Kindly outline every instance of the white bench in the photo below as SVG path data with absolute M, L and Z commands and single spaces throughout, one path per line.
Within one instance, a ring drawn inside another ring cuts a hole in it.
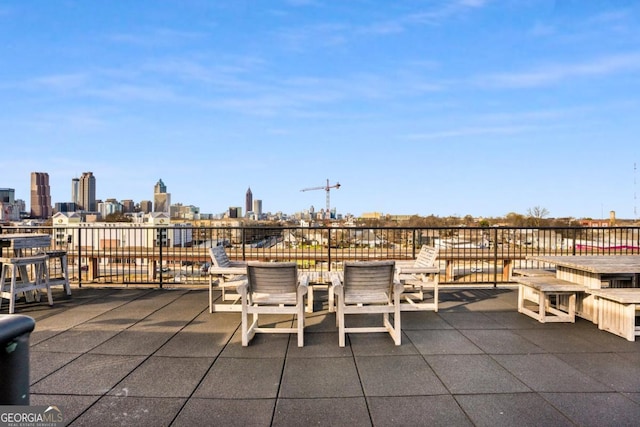
M 597 316 L 597 322 L 599 329 L 607 331 L 625 338 L 629 341 L 635 341 L 635 337 L 640 335 L 640 327 L 635 324 L 636 316 L 640 315 L 640 288 L 605 288 L 601 289 L 589 289 L 585 291 L 594 296 Z
M 553 322 L 575 322 L 576 306 L 576 294 L 585 291 L 585 287 L 577 284 L 552 277 L 544 276 L 521 276 L 514 279 L 519 283 L 518 304 L 518 312 L 529 316 L 537 320 L 542 323 Z M 530 305 L 528 302 L 535 304 L 535 309 Z

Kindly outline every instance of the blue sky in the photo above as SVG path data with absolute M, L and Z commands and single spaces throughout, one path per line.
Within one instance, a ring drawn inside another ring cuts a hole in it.
M 97 198 L 151 200 L 155 183 L 162 178 L 174 203 L 199 206 L 202 212 L 221 213 L 231 206 L 244 206 L 244 194 L 250 186 L 254 199 L 262 199 L 264 211 L 291 213 L 325 206 L 325 192 L 299 190 L 340 181 L 341 189 L 331 191 L 331 205 L 341 213 L 381 212 L 391 214 L 500 216 L 537 207 L 548 209 L 550 217 L 599 217 L 613 209 L 619 218 L 637 218 L 636 164 L 640 166 L 640 2 L 629 0 L 404 0 L 138 1 L 4 0 L 0 6 L 0 187 L 10 187 L 29 205 L 30 172 L 49 172 L 53 203 L 71 200 L 71 179 L 91 170 L 97 178 Z

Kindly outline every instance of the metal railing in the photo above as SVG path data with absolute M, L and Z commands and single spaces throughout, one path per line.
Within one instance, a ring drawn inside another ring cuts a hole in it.
M 208 284 L 209 250 L 212 246 L 224 245 L 231 260 L 296 261 L 302 270 L 341 270 L 343 261 L 358 260 L 412 260 L 424 244 L 439 248 L 438 261 L 442 271 L 440 283 L 462 285 L 507 283 L 510 279 L 508 271 L 513 268 L 543 268 L 526 258 L 530 255 L 601 255 L 640 254 L 640 227 L 566 228 L 478 227 L 439 227 L 429 228 L 395 227 L 370 228 L 366 227 L 197 227 L 180 225 L 157 227 L 129 224 L 106 223 L 102 224 L 44 227 L 19 227 L 3 226 L 2 233 L 32 232 L 46 233 L 52 235 L 52 248 L 67 250 L 71 282 L 79 285 L 90 284 L 178 286 Z

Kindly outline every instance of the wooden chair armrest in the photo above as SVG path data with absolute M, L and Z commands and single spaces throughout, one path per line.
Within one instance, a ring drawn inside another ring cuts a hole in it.
M 397 274 L 432 274 L 439 273 L 440 269 L 437 267 L 412 267 L 414 266 L 408 267 L 401 267 L 396 267 Z
M 210 267 L 207 274 L 214 275 L 221 275 L 225 274 L 230 275 L 246 275 L 246 267 Z
M 246 296 L 248 292 L 248 281 L 247 279 L 243 279 L 237 286 L 236 289 L 238 293 L 244 296 Z
M 332 287 L 337 288 L 337 287 L 341 287 L 343 286 L 339 275 L 337 273 L 333 272 L 330 275 L 330 279 Z
M 247 264 L 247 262 L 245 261 L 230 261 L 229 266 L 231 268 L 239 268 L 241 267 L 246 268 Z
M 404 286 L 401 282 L 395 281 L 394 280 L 393 291 L 396 294 L 402 294 L 404 291 Z
M 299 277 L 299 281 L 297 291 L 299 296 L 300 295 L 304 295 L 308 293 L 308 290 L 309 278 L 307 274 L 301 274 Z

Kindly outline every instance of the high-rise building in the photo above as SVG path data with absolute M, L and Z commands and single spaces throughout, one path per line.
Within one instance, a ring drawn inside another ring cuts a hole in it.
M 161 193 L 165 193 L 167 192 L 167 188 L 165 184 L 163 183 L 162 179 L 159 179 L 159 180 L 154 187 L 154 194 Z
M 123 212 L 126 213 L 131 213 L 135 211 L 135 203 L 134 201 L 130 199 L 125 199 L 127 200 L 122 200 L 121 203 L 123 207 Z
M 71 188 L 71 200 L 77 207 L 80 203 L 80 179 L 76 177 L 72 179 Z
M 171 202 L 170 193 L 167 193 L 167 187 L 160 178 L 154 187 L 154 205 L 153 212 L 163 212 L 170 213 L 170 208 Z
M 81 210 L 92 212 L 96 212 L 97 208 L 96 201 L 96 180 L 92 172 L 83 172 L 79 180 L 79 202 L 78 204 Z
M 49 179 L 48 173 L 42 172 L 31 172 L 31 205 L 30 216 L 33 218 L 45 219 L 50 217 L 52 213 L 52 209 L 50 192 Z
M 262 215 L 262 200 L 261 200 L 258 199 L 253 201 L 253 211 L 257 219 L 260 219 Z
M 253 200 L 252 193 L 250 187 L 249 187 L 246 193 L 245 200 L 245 212 L 249 212 L 252 211 L 253 207 Z

